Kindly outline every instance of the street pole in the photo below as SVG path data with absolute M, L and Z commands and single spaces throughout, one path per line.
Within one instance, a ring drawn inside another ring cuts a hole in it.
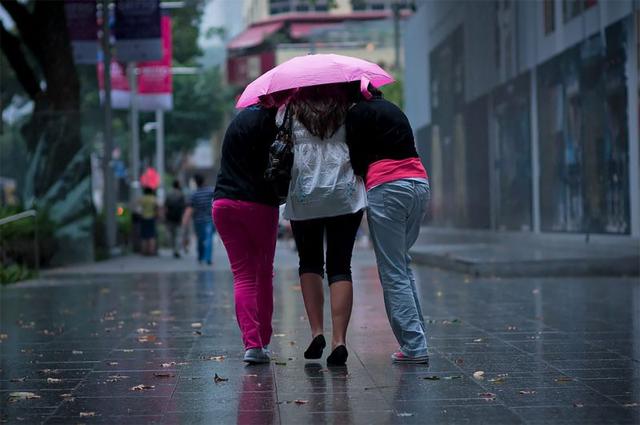
M 129 83 L 131 95 L 130 112 L 131 139 L 130 154 L 130 168 L 131 172 L 130 179 L 130 200 L 131 206 L 135 202 L 140 193 L 140 186 L 139 179 L 140 175 L 139 166 L 140 161 L 139 156 L 139 114 L 137 102 L 137 76 L 136 63 L 132 62 L 129 66 Z
M 163 179 L 165 170 L 164 159 L 165 155 L 164 150 L 164 114 L 162 110 L 156 110 L 156 165 L 160 183 L 158 189 L 157 193 L 160 203 L 164 203 L 164 192 Z
M 103 55 L 104 89 L 105 93 L 104 100 L 104 135 L 103 174 L 104 178 L 103 199 L 103 209 L 105 224 L 105 239 L 108 255 L 111 255 L 116 245 L 115 198 L 115 182 L 112 164 L 113 143 L 112 132 L 111 78 L 111 74 L 110 70 L 111 62 L 110 30 L 109 25 L 109 0 L 102 0 L 102 41 Z
M 400 67 L 400 7 L 399 3 L 395 2 L 392 5 L 393 18 L 394 32 L 394 68 L 399 71 Z

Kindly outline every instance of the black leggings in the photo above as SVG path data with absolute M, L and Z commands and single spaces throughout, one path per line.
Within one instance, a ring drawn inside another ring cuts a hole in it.
M 299 255 L 299 274 L 314 273 L 324 277 L 324 237 L 326 232 L 327 247 L 326 252 L 326 267 L 329 284 L 340 280 L 352 281 L 351 272 L 351 263 L 352 253 L 357 233 L 363 214 L 363 210 L 355 213 L 333 217 L 296 221 L 291 220 L 291 224 Z

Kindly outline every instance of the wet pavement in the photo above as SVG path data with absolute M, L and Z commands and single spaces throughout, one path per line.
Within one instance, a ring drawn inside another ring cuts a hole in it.
M 206 424 L 225 423 L 252 424 L 457 424 L 565 423 L 578 424 L 640 424 L 640 281 L 636 278 L 479 278 L 422 267 L 418 269 L 421 296 L 428 325 L 431 365 L 391 365 L 389 356 L 397 347 L 387 323 L 373 258 L 369 251 L 360 250 L 354 263 L 355 304 L 348 342 L 350 357 L 346 368 L 327 368 L 325 361 L 307 362 L 301 356 L 310 339 L 294 264 L 295 256 L 286 248 L 279 249 L 275 289 L 274 337 L 271 346 L 276 356 L 270 365 L 245 366 L 233 305 L 231 275 L 219 249 L 213 269 L 193 267 L 193 271 L 171 272 L 170 258 L 148 260 L 149 267 L 130 272 L 86 268 L 75 274 L 72 270 L 48 276 L 42 284 L 17 285 L 0 290 L 0 423 Z M 155 269 L 153 260 L 164 265 Z

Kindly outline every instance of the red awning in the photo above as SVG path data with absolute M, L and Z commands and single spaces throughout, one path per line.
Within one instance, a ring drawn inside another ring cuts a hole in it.
M 231 40 L 227 46 L 228 49 L 238 49 L 252 47 L 261 44 L 265 38 L 282 28 L 285 23 L 281 21 L 279 22 L 274 22 L 257 25 L 249 28 Z
M 308 37 L 311 32 L 317 29 L 321 29 L 334 27 L 340 25 L 340 23 L 323 23 L 301 22 L 299 23 L 292 23 L 290 27 L 290 33 L 291 37 L 295 39 L 304 38 Z

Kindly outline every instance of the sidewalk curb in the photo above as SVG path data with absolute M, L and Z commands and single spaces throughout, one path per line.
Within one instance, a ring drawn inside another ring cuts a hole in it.
M 602 258 L 549 260 L 496 262 L 473 262 L 460 259 L 450 254 L 437 254 L 414 248 L 410 253 L 414 263 L 483 277 L 567 277 L 590 276 L 608 276 L 617 277 L 640 276 L 640 263 L 637 257 Z

